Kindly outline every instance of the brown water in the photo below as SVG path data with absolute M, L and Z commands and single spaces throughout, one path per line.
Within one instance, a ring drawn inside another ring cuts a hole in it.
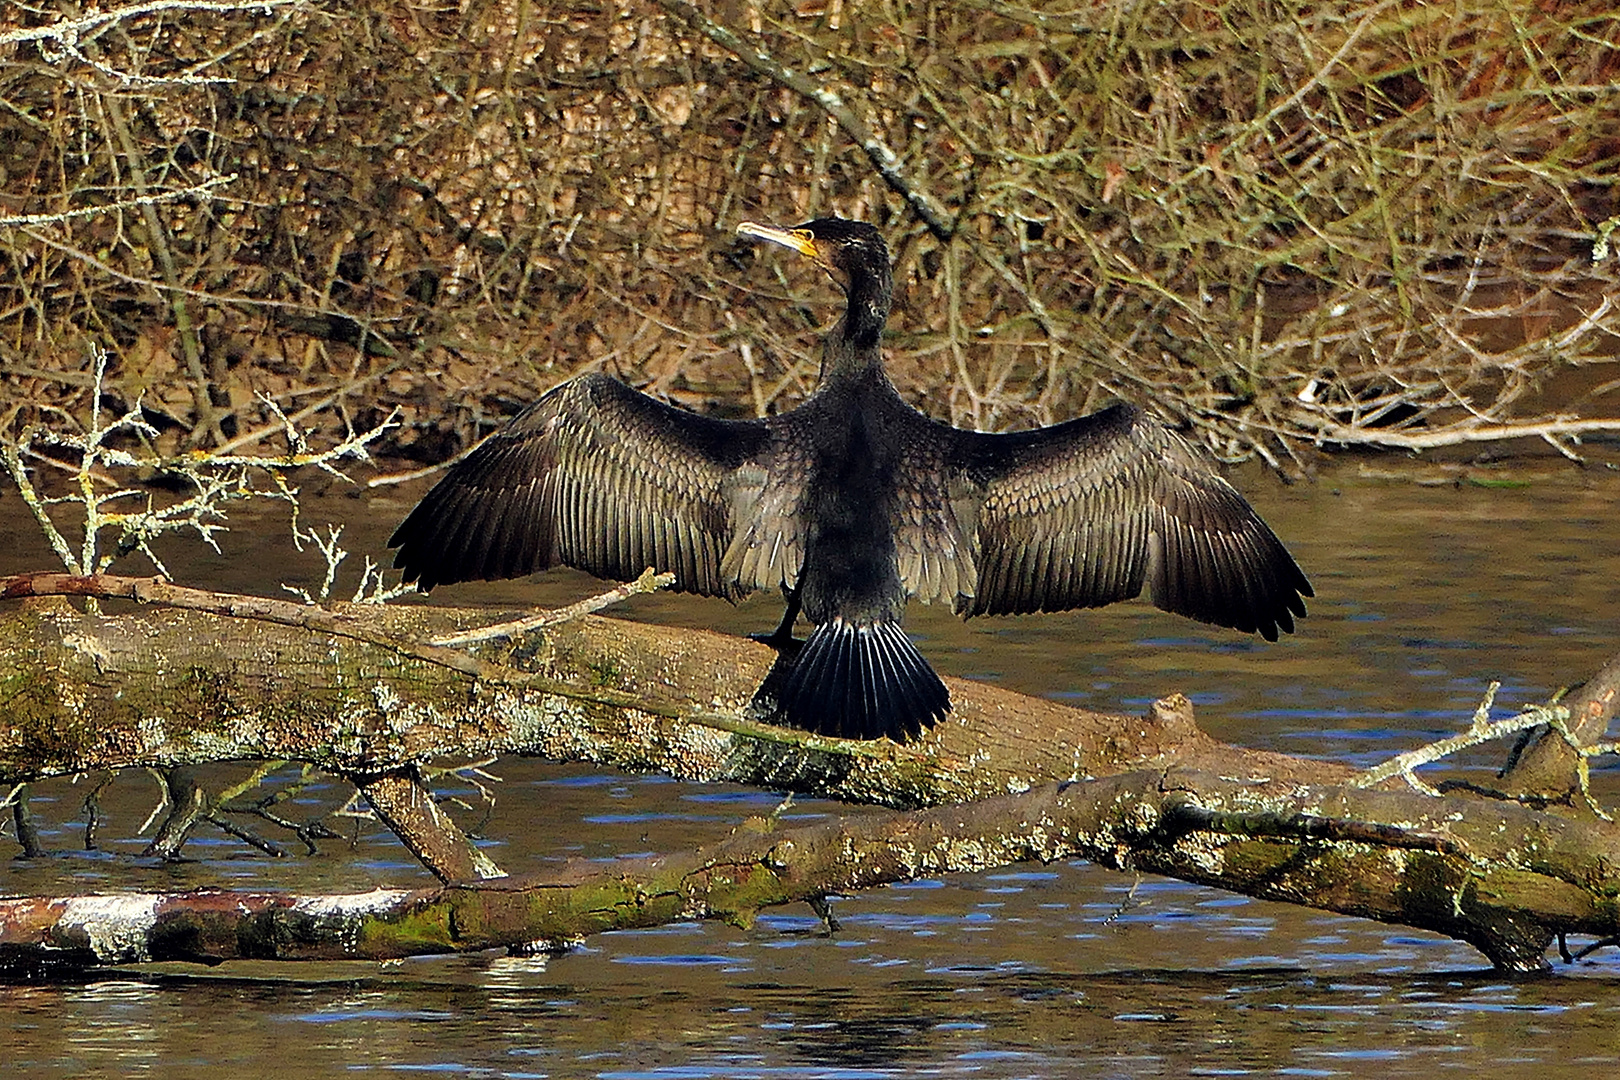
M 1508 1078 L 1612 1075 L 1620 1064 L 1620 958 L 1611 951 L 1538 980 L 1503 980 L 1468 947 L 1429 935 L 1066 862 L 878 890 L 836 902 L 843 930 L 827 938 L 806 908 L 774 910 L 747 930 L 700 923 L 600 936 L 564 956 L 525 961 L 485 955 L 380 965 L 229 964 L 213 970 L 154 967 L 113 972 L 82 985 L 0 986 L 0 1059 L 25 1076 L 410 1074 L 635 1078 L 780 1077 L 1175 1077 L 1219 1075 L 1428 1077 L 1437 1071 Z M 1083 614 L 960 623 L 939 610 L 913 608 L 910 625 L 939 669 L 1099 708 L 1132 709 L 1175 689 L 1191 694 L 1207 729 L 1231 742 L 1356 762 L 1372 762 L 1466 723 L 1489 679 L 1501 680 L 1500 713 L 1591 674 L 1615 649 L 1612 625 L 1620 583 L 1620 548 L 1608 528 L 1620 481 L 1610 470 L 1540 466 L 1509 489 L 1365 479 L 1351 463 L 1318 483 L 1285 488 L 1258 474 L 1238 478 L 1310 574 L 1319 594 L 1298 636 L 1267 646 L 1130 604 Z M 81 852 L 86 781 L 41 785 L 35 807 L 55 856 L 4 868 L 4 891 L 260 883 L 316 890 L 416 884 L 427 879 L 388 835 L 367 821 L 339 819 L 352 838 L 312 856 L 273 860 L 207 829 L 186 848 L 196 862 L 156 867 L 133 858 L 155 790 L 146 776 L 126 775 L 104 793 L 100 853 Z M 771 793 L 690 785 L 530 761 L 501 761 L 485 837 L 496 860 L 519 872 L 578 854 L 606 860 L 704 842 L 780 801 Z M 221 562 L 196 543 L 169 546 L 170 569 L 193 584 L 268 593 L 320 579 L 319 559 L 293 553 L 278 518 L 243 515 Z M 663 595 L 630 604 L 632 617 L 745 632 L 771 628 L 780 608 L 767 598 L 740 605 Z M 346 521 L 353 561 L 375 549 L 418 491 L 316 500 L 307 519 Z M 443 603 L 553 603 L 597 590 L 586 576 L 559 572 L 538 581 L 442 589 Z M 14 496 L 0 496 L 0 572 L 49 565 Z M 324 777 L 302 792 L 294 817 L 337 807 L 348 792 Z M 806 821 L 837 808 L 804 800 L 788 813 Z M 1452 769 L 1493 769 L 1500 755 L 1478 753 Z M 1605 767 L 1596 782 L 1613 802 L 1620 785 Z

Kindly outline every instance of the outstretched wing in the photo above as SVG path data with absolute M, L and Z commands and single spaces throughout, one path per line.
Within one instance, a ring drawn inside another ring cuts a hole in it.
M 1313 595 L 1310 584 L 1280 540 L 1234 488 L 1214 473 L 1184 439 L 1129 406 L 1121 405 L 1067 423 L 1035 431 L 995 435 L 962 432 L 957 443 L 958 469 L 983 493 L 977 514 L 977 579 L 975 596 L 961 604 L 968 614 L 1054 611 L 1101 605 L 1139 595 L 1145 583 L 1156 606 L 1212 624 L 1258 633 L 1272 641 L 1305 613 L 1304 597 Z
M 648 567 L 674 572 L 676 589 L 711 595 L 733 595 L 738 585 L 721 574 L 721 559 L 735 528 L 736 507 L 756 501 L 765 471 L 753 464 L 768 439 L 764 421 L 717 420 L 673 408 L 601 374 L 587 374 L 557 386 L 451 469 L 397 529 L 388 544 L 399 549 L 394 564 L 423 589 L 460 581 L 517 577 L 561 563 L 610 579 L 632 579 Z

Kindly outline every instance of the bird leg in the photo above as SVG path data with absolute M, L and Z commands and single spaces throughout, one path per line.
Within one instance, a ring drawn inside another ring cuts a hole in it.
M 750 635 L 751 639 L 775 648 L 779 653 L 790 654 L 789 659 L 796 654 L 803 641 L 793 637 L 792 631 L 801 609 L 800 593 L 797 587 L 790 590 L 784 583 L 782 587 L 783 596 L 786 606 L 782 619 L 777 627 L 768 635 L 755 634 Z
M 768 635 L 756 634 L 749 636 L 754 640 L 772 647 L 778 654 L 770 670 L 753 697 L 747 712 L 753 718 L 767 722 L 776 721 L 780 709 L 779 694 L 805 642 L 794 637 L 792 631 L 801 609 L 800 591 L 797 587 L 790 589 L 784 583 L 782 590 L 786 608 L 778 627 Z

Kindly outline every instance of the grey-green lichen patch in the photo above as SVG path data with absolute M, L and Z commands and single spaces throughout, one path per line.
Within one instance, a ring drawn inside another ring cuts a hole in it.
M 1171 853 L 1174 860 L 1207 875 L 1216 876 L 1222 874 L 1225 868 L 1224 848 L 1232 839 L 1211 833 L 1193 832 L 1178 838 L 1171 846 Z
M 62 637 L 62 645 L 79 656 L 89 659 L 94 665 L 98 672 L 105 671 L 112 667 L 112 651 L 99 635 L 88 633 L 78 629 L 69 632 Z
M 57 922 L 58 931 L 69 941 L 82 934 L 92 952 L 102 963 L 140 962 L 149 959 L 148 943 L 162 897 L 152 893 L 133 893 L 117 895 L 71 897 L 63 901 L 61 913 Z
M 365 893 L 324 895 L 303 897 L 292 905 L 293 912 L 314 919 L 323 932 L 332 936 L 342 948 L 348 951 L 356 951 L 359 945 L 361 932 L 368 918 L 393 912 L 409 894 L 408 890 L 377 888 Z
M 355 918 L 382 913 L 392 909 L 410 894 L 408 890 L 379 887 L 363 893 L 318 895 L 300 898 L 293 906 L 293 910 L 315 917 L 326 918 Z
M 577 715 L 578 703 L 559 694 L 525 694 L 502 688 L 480 688 L 475 707 L 480 711 L 499 716 L 507 727 L 513 745 L 522 752 L 543 755 L 561 760 L 577 760 L 588 747 L 594 745 L 585 725 L 570 722 L 570 718 Z
M 683 725 L 676 730 L 671 746 L 671 752 L 682 767 L 681 771 L 687 779 L 706 782 L 730 779 L 738 737 L 732 733 L 701 725 Z
M 588 665 L 588 669 L 593 685 L 600 687 L 610 687 L 615 686 L 619 683 L 622 673 L 616 658 L 609 656 L 603 656 Z

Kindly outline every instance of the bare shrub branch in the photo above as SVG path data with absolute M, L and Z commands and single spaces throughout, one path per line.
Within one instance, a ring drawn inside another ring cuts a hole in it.
M 1221 8 L 1134 3 L 1063 12 L 1004 2 L 946 6 L 915 26 L 875 7 L 803 13 L 750 8 L 731 25 L 674 0 L 530 19 L 498 2 L 477 31 L 390 6 L 163 2 L 9 28 L 0 47 L 25 51 L 72 38 L 84 58 L 7 69 L 0 142 L 29 152 L 0 166 L 30 182 L 8 186 L 0 242 L 0 392 L 24 407 L 88 414 L 84 387 L 52 376 L 95 339 L 117 355 L 110 392 L 164 411 L 159 443 L 233 445 L 263 432 L 249 414 L 264 397 L 337 428 L 340 416 L 405 411 L 390 446 L 425 462 L 445 459 L 544 389 L 581 370 L 604 368 L 685 406 L 768 413 L 808 393 L 832 301 L 817 275 L 789 270 L 773 282 L 728 238 L 739 216 L 795 221 L 829 211 L 878 221 L 895 245 L 898 300 L 889 337 L 892 371 L 910 397 L 954 422 L 997 429 L 1058 421 L 1120 395 L 1190 426 L 1217 455 L 1306 472 L 1319 448 L 1355 445 L 1417 450 L 1505 439 L 1537 440 L 1574 459 L 1620 420 L 1620 317 L 1608 249 L 1617 119 L 1605 96 L 1620 74 L 1620 18 L 1605 4 L 1464 3 L 1439 20 L 1384 1 L 1321 9 L 1288 0 L 1248 0 Z M 131 83 L 112 101 L 106 72 L 221 81 Z M 454 89 L 467 72 L 498 72 L 469 100 Z

